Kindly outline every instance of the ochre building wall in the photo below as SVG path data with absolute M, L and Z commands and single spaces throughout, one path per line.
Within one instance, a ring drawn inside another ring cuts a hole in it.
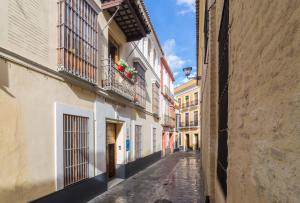
M 206 195 L 210 196 L 211 202 L 245 203 L 260 202 L 298 202 L 300 198 L 300 176 L 298 172 L 300 167 L 300 140 L 299 136 L 300 128 L 299 122 L 300 118 L 300 96 L 299 92 L 300 86 L 300 56 L 300 31 L 299 27 L 300 9 L 300 2 L 295 0 L 285 1 L 278 0 L 274 1 L 237 1 L 229 0 L 229 80 L 228 149 L 227 185 L 228 191 L 226 200 L 217 179 L 216 170 L 217 157 L 218 115 L 218 38 L 223 6 L 223 1 L 209 1 L 209 58 L 208 65 L 203 67 L 202 94 L 202 160 L 205 179 Z

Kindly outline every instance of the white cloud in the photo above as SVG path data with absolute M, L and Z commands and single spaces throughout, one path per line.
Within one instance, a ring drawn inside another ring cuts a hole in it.
M 178 13 L 180 15 L 184 15 L 190 12 L 196 13 L 195 12 L 195 0 L 176 0 L 176 4 L 183 7 Z
M 167 60 L 169 64 L 173 71 L 177 70 L 183 67 L 183 65 L 187 62 L 175 53 L 176 47 L 176 43 L 175 39 L 169 39 L 164 43 L 163 48 L 166 55 Z

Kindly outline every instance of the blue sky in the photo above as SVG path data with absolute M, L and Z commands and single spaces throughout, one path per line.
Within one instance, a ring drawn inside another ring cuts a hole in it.
M 152 22 L 160 40 L 160 42 L 163 47 L 165 54 L 170 65 L 172 69 L 176 80 L 175 82 L 175 86 L 187 81 L 183 73 L 182 68 L 186 66 L 193 66 L 193 74 L 195 73 L 196 65 L 196 52 L 195 9 L 195 0 L 145 0 L 145 3 L 150 15 Z

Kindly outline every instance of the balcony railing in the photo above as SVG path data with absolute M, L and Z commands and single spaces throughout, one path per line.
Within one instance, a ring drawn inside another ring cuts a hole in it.
M 193 101 L 182 103 L 183 104 L 179 104 L 179 107 L 182 109 L 190 107 L 193 107 L 199 105 L 199 100 L 191 100 Z
M 173 128 L 175 127 L 175 117 L 172 117 L 168 115 L 163 115 L 163 125 L 166 126 Z
M 199 121 L 197 120 L 193 121 L 187 122 L 180 122 L 179 124 L 179 128 L 192 128 L 199 127 Z
M 133 101 L 135 96 L 135 84 L 134 86 L 135 81 L 131 79 L 129 79 L 121 72 L 116 69 L 116 65 L 110 58 L 106 60 L 103 61 L 107 64 L 102 67 L 103 72 L 102 77 L 102 85 L 105 90 L 110 91 L 123 97 L 131 101 Z
M 173 101 L 174 99 L 174 94 L 172 94 L 172 93 L 168 86 L 166 85 L 164 85 L 164 93 L 169 99 Z

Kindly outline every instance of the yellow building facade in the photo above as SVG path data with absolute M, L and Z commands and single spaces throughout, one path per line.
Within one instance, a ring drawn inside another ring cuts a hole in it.
M 196 80 L 191 80 L 175 88 L 175 98 L 177 102 L 178 113 L 177 114 L 177 119 L 179 147 L 182 149 L 187 150 L 193 149 L 194 150 L 200 149 L 201 138 L 200 129 L 200 91 L 201 87 L 197 86 Z

